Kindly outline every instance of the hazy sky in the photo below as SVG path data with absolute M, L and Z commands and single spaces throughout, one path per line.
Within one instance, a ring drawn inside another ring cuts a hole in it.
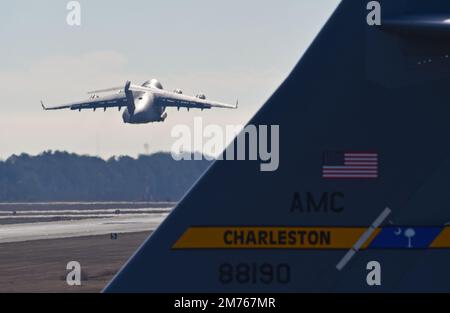
M 24 152 L 35 154 L 51 149 L 108 157 L 112 155 L 136 155 L 144 152 L 144 143 L 148 144 L 151 151 L 168 151 L 174 140 L 169 134 L 175 124 L 192 125 L 194 116 L 203 116 L 205 124 L 245 124 L 289 73 L 337 5 L 339 0 L 287 0 L 277 1 L 245 0 L 122 1 L 92 0 L 81 1 L 81 26 L 69 26 L 66 22 L 68 1 L 56 0 L 26 1 L 18 0 L 3 3 L 0 12 L 0 100 L 0 158 Z M 89 90 L 122 85 L 127 79 L 137 84 L 156 77 L 166 89 L 180 88 L 187 94 L 205 93 L 209 99 L 232 103 L 239 97 L 239 110 L 213 110 L 205 111 L 168 109 L 168 117 L 165 122 L 141 125 L 122 124 L 121 114 L 116 109 L 78 112 L 68 111 L 44 112 L 39 105 L 40 98 L 50 105 L 85 99 Z

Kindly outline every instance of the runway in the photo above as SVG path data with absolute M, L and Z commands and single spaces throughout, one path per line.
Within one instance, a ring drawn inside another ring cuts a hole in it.
M 152 233 L 171 211 L 176 203 L 133 202 L 79 203 L 4 203 L 0 205 L 0 292 L 99 292 L 142 243 Z M 66 265 L 69 260 L 79 261 L 82 267 L 82 286 L 68 286 L 65 281 Z M 113 238 L 110 233 L 118 233 Z
M 119 216 L 104 218 L 91 218 L 78 220 L 74 220 L 54 222 L 48 222 L 26 223 L 2 225 L 0 229 L 0 243 L 20 242 L 34 240 L 51 239 L 90 236 L 102 235 L 114 233 L 129 233 L 147 231 L 153 231 L 164 219 L 169 213 L 158 214 L 140 214 L 140 217 L 133 214 L 128 214 Z
M 104 235 L 114 233 L 125 233 L 148 232 L 155 230 L 172 209 L 166 205 L 159 206 L 151 203 L 146 208 L 144 204 L 135 205 L 119 203 L 103 207 L 93 204 L 84 207 L 80 204 L 64 205 L 52 204 L 41 207 L 37 205 L 28 207 L 17 206 L 0 209 L 0 243 L 21 242 L 25 241 Z

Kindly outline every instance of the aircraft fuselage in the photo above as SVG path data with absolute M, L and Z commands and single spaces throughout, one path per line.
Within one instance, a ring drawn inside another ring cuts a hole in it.
M 127 107 L 122 114 L 123 121 L 124 123 L 135 124 L 140 124 L 152 122 L 160 122 L 164 121 L 167 116 L 165 112 L 165 108 L 161 106 L 155 105 L 157 99 L 152 92 L 133 92 L 134 102 L 135 107 L 134 111 L 131 115 Z

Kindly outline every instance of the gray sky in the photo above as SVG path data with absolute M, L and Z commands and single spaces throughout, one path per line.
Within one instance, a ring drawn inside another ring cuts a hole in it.
M 0 114 L 0 158 L 24 152 L 35 154 L 51 149 L 108 157 L 112 155 L 136 155 L 144 152 L 144 144 L 148 143 L 151 151 L 168 151 L 174 140 L 169 134 L 175 124 L 193 125 L 194 116 L 202 116 L 205 124 L 245 124 L 289 73 L 337 5 L 339 0 L 284 0 L 280 1 L 246 0 L 209 1 L 205 0 L 125 1 L 81 0 L 81 26 L 67 26 L 67 1 L 46 0 L 34 1 L 15 0 L 4 3 L 0 12 L 0 87 L 1 91 Z M 88 90 L 110 87 L 123 84 L 127 79 L 138 84 L 150 78 L 158 78 L 166 89 L 180 88 L 187 94 L 205 93 L 209 99 L 232 103 L 239 97 L 239 110 L 179 111 L 168 109 L 168 117 L 164 123 L 137 125 L 123 124 L 118 110 L 71 112 L 73 111 L 42 112 L 39 102 L 40 98 L 50 105 L 84 99 Z

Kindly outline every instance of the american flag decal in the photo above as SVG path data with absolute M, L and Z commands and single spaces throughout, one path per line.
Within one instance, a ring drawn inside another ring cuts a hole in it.
M 358 152 L 334 151 L 332 152 L 325 152 L 323 156 L 322 174 L 322 178 L 327 179 L 378 179 L 378 153 L 374 152 Z

